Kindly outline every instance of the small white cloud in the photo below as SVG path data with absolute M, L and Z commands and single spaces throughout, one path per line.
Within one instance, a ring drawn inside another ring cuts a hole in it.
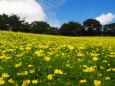
M 51 26 L 54 27 L 60 27 L 61 25 L 60 21 L 57 19 L 52 19 L 54 20 L 51 19 L 48 21 Z
M 4 13 L 8 15 L 15 14 L 21 17 L 22 18 L 27 18 L 25 19 L 29 22 L 32 22 L 36 20 L 37 21 L 42 21 L 46 20 L 46 15 L 43 9 L 40 5 L 36 0 L 0 0 L 0 14 L 3 14 Z
M 115 20 L 115 14 L 109 13 L 105 13 L 107 14 L 102 14 L 94 19 L 96 19 L 96 20 L 100 21 L 100 22 L 102 25 L 106 24 L 111 23 L 114 18 Z

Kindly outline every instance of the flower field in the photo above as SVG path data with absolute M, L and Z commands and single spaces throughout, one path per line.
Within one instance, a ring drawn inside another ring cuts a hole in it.
M 12 32 L 0 31 L 0 85 L 3 86 L 115 86 L 115 37 L 66 37 L 60 36 L 44 35 L 32 34 L 16 32 Z

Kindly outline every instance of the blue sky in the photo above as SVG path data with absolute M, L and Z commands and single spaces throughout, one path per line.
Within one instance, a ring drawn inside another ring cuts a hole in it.
M 71 0 L 69 1 L 62 6 L 60 7 L 56 10 L 57 17 L 58 17 L 60 21 L 68 21 L 73 20 L 82 22 L 83 21 L 89 18 L 94 18 L 102 14 L 103 13 L 115 13 L 115 0 Z
M 80 22 L 81 23 L 87 19 L 92 18 L 96 19 L 96 20 L 100 21 L 101 24 L 106 24 L 110 23 L 115 22 L 115 0 L 0 0 L 0 14 L 2 14 L 4 13 L 9 15 L 14 14 L 15 14 L 21 17 L 21 18 L 25 18 L 26 21 L 30 23 L 34 21 L 45 21 L 47 22 L 52 26 L 56 27 L 60 27 L 63 23 L 67 22 L 72 21 Z
M 103 14 L 104 18 L 106 18 L 106 16 L 110 18 L 115 15 L 115 0 L 64 0 L 66 1 L 62 3 L 64 4 L 60 3 L 61 0 L 48 0 L 48 1 L 46 0 L 47 4 L 49 1 L 53 1 L 49 3 L 51 4 L 49 5 L 55 5 L 57 6 L 52 7 L 48 9 L 46 9 L 46 13 L 48 11 L 49 13 L 51 9 L 51 12 L 55 13 L 55 16 L 60 23 L 62 23 L 70 21 L 76 21 L 81 23 L 87 19 L 92 18 L 100 17 L 101 15 L 101 18 Z M 114 22 L 114 17 L 111 18 L 113 19 L 105 19 L 105 23 L 103 24 Z M 60 4 L 62 5 L 58 5 L 56 4 Z M 103 19 L 104 20 L 102 17 L 101 20 Z M 45 3 L 44 5 L 46 5 Z M 48 13 L 47 14 L 48 16 Z

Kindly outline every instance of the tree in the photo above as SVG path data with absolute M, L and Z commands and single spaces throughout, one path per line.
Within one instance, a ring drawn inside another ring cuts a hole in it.
M 59 33 L 59 29 L 56 27 L 50 27 L 49 31 L 48 29 L 48 34 L 57 35 L 61 34 Z
M 115 23 L 111 23 L 111 24 L 104 25 L 104 27 L 108 28 L 107 29 L 103 29 L 103 32 L 106 32 L 105 36 L 106 35 L 115 36 Z
M 65 23 L 61 26 L 60 31 L 61 35 L 70 36 L 82 35 L 82 34 L 84 30 L 82 25 L 77 22 L 76 22 L 70 21 L 72 22 Z
M 50 30 L 50 26 L 47 22 L 41 21 L 35 21 L 31 23 L 31 32 L 35 33 L 44 34 L 48 33 L 49 28 Z
M 30 24 L 28 22 L 24 22 L 22 25 L 22 27 L 21 31 L 24 32 L 30 32 Z
M 15 15 L 11 15 L 9 18 L 9 29 L 13 31 L 19 31 L 23 32 L 24 30 L 23 29 L 23 25 L 25 20 L 21 20 L 21 18 L 19 16 Z
M 99 29 L 101 26 L 100 22 L 95 19 L 87 19 L 87 20 L 83 22 L 83 25 L 86 31 L 87 35 L 91 35 L 89 36 L 95 35 L 99 35 L 100 31 L 100 29 Z
M 0 15 L 0 29 L 3 30 L 8 30 L 9 20 L 9 19 L 8 15 L 4 14 L 2 15 Z

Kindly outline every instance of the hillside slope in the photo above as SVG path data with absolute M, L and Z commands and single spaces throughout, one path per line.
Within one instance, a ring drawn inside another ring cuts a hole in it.
M 113 37 L 70 37 L 56 36 L 48 35 L 30 34 L 26 33 L 14 32 L 0 31 L 0 85 L 9 86 L 22 86 L 39 86 L 37 85 L 44 86 L 115 86 L 115 38 Z

